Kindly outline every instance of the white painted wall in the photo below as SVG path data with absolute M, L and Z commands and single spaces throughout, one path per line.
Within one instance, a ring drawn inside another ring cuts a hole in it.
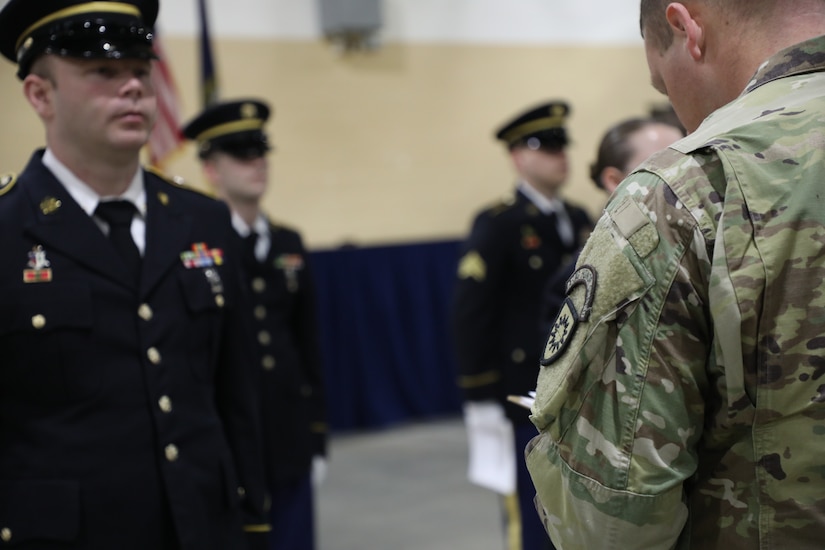
M 381 37 L 385 42 L 547 45 L 567 45 L 605 44 L 632 45 L 641 43 L 638 24 L 639 0 L 382 0 L 384 22 Z M 220 37 L 260 39 L 264 38 L 308 40 L 320 37 L 318 0 L 207 0 L 211 33 Z M 196 0 L 161 0 L 159 26 L 163 33 L 174 36 L 194 36 L 198 29 Z

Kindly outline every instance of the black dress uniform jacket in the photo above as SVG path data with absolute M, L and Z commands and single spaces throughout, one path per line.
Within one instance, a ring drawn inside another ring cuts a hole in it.
M 148 550 L 168 548 L 225 550 L 248 547 L 242 532 L 241 508 L 247 522 L 262 524 L 264 499 L 259 427 L 249 365 L 243 316 L 239 311 L 239 245 L 225 205 L 146 173 L 146 246 L 138 289 L 106 236 L 43 165 L 37 151 L 15 185 L 0 197 L 0 474 L 0 545 L 27 549 Z
M 585 211 L 565 202 L 565 209 L 572 224 L 574 240 L 566 245 L 558 234 L 556 215 L 545 215 L 521 192 L 517 191 L 514 199 L 496 205 L 479 213 L 475 219 L 469 236 L 463 244 L 453 307 L 453 336 L 459 372 L 459 383 L 466 400 L 496 400 L 504 404 L 508 416 L 515 422 L 529 423 L 528 411 L 505 401 L 508 394 L 525 395 L 535 388 L 544 336 L 540 321 L 542 291 L 550 276 L 568 261 L 586 237 L 593 225 Z
M 260 383 L 263 419 L 265 459 L 268 480 L 276 482 L 295 479 L 308 474 L 313 456 L 326 454 L 326 413 L 314 282 L 299 232 L 270 223 L 271 246 L 264 261 L 257 261 L 250 248 L 244 255 L 244 263 L 253 302 L 253 324 L 258 343 L 256 361 L 261 373 Z

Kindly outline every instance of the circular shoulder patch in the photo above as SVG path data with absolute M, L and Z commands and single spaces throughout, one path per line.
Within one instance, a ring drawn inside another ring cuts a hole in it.
M 14 186 L 17 180 L 17 175 L 13 173 L 8 173 L 0 176 L 0 196 L 6 193 L 11 190 Z
M 549 366 L 554 362 L 562 355 L 575 334 L 579 321 L 579 315 L 571 299 L 568 297 L 563 304 L 558 313 L 550 330 L 543 355 L 539 363 L 543 366 Z

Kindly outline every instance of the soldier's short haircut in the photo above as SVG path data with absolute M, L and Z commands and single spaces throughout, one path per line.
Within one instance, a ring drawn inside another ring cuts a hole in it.
M 673 33 L 665 17 L 665 9 L 671 0 L 641 0 L 640 11 L 640 30 L 643 37 L 659 51 L 665 51 L 671 45 L 673 38 Z
M 51 62 L 51 56 L 41 56 L 32 63 L 30 73 L 38 76 L 50 82 L 56 89 L 57 85 L 54 75 Z
M 672 30 L 665 17 L 666 7 L 675 0 L 641 0 L 640 7 L 640 30 L 644 38 L 659 51 L 665 51 L 671 45 L 673 38 Z M 721 15 L 733 16 L 732 21 L 739 21 L 744 17 L 750 18 L 759 17 L 765 17 L 775 5 L 776 0 L 683 0 L 679 3 L 689 6 L 702 4 L 718 10 Z

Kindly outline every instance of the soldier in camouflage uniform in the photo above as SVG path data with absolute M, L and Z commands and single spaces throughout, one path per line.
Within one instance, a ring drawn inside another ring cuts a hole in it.
M 622 183 L 588 242 L 568 283 L 567 299 L 547 341 L 531 418 L 541 433 L 527 446 L 527 463 L 537 491 L 537 506 L 552 540 L 559 549 L 822 549 L 825 538 L 825 384 L 822 379 L 825 362 L 825 294 L 821 289 L 825 268 L 825 187 L 825 35 L 825 3 L 820 0 L 694 0 L 682 3 L 642 0 L 641 22 L 654 87 L 667 92 L 690 135 L 647 161 Z

